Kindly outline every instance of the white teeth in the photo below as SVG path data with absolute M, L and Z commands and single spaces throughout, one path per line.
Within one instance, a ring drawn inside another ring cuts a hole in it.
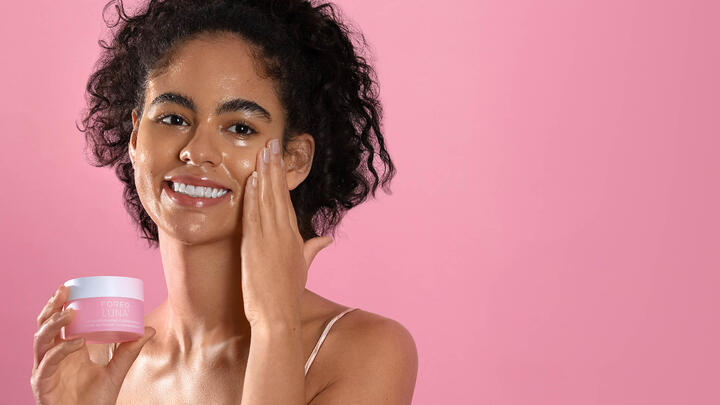
M 201 186 L 185 185 L 187 184 L 173 182 L 172 187 L 174 191 L 180 193 L 192 196 L 193 197 L 216 198 L 221 197 L 228 192 L 228 190 L 222 189 L 212 188 Z

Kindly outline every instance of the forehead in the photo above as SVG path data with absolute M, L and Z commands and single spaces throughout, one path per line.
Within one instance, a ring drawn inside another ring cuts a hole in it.
M 275 92 L 274 83 L 270 78 L 261 77 L 258 73 L 259 66 L 252 53 L 252 49 L 249 43 L 238 36 L 227 34 L 217 34 L 213 35 L 203 34 L 202 36 L 186 41 L 174 50 L 170 63 L 164 71 L 148 80 L 147 86 L 146 101 L 159 94 L 169 91 L 176 91 L 190 96 L 197 101 L 199 110 L 212 111 L 221 101 L 236 98 L 243 98 L 252 100 L 269 110 L 273 117 L 280 115 L 281 111 L 280 102 Z

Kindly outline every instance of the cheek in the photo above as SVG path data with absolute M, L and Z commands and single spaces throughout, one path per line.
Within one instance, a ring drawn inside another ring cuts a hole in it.
M 136 189 L 141 200 L 145 204 L 147 199 L 152 197 L 155 193 L 155 183 L 154 179 L 158 177 L 151 163 L 147 160 L 142 161 L 137 159 L 135 166 L 135 171 L 134 176 Z
M 223 163 L 220 168 L 224 173 L 224 177 L 230 180 L 233 184 L 233 190 L 239 190 L 241 195 L 248 178 L 256 168 L 256 159 L 251 151 L 245 151 L 245 153 L 232 155 L 228 154 L 224 154 Z
M 255 164 L 256 160 L 252 151 L 246 150 L 241 153 L 237 153 L 233 155 L 229 154 L 224 154 L 223 164 L 220 165 L 220 169 L 224 172 L 224 177 L 232 183 L 233 193 L 234 194 L 230 202 L 231 210 L 239 211 L 242 207 L 242 202 L 244 198 L 244 192 L 246 183 L 256 166 Z
M 138 147 L 136 151 L 135 166 L 135 171 L 134 175 L 136 187 L 141 199 L 160 193 L 163 177 L 169 169 L 168 162 L 171 161 L 172 148 L 167 145 L 160 145 L 144 143 L 138 143 Z

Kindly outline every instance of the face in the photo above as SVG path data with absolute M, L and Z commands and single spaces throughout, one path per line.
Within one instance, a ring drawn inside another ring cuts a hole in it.
M 245 183 L 256 168 L 258 151 L 274 138 L 282 139 L 285 117 L 280 101 L 274 91 L 272 80 L 259 77 L 248 43 L 235 35 L 199 37 L 186 42 L 176 50 L 172 63 L 167 70 L 149 80 L 146 89 L 144 110 L 139 121 L 137 111 L 132 112 L 133 130 L 128 151 L 134 166 L 136 186 L 142 205 L 161 231 L 190 245 L 230 237 L 241 231 L 242 205 Z M 171 176 L 186 175 L 207 178 L 229 190 L 225 196 L 212 204 L 204 204 L 194 199 L 191 205 L 179 204 L 165 184 Z M 288 184 L 293 189 L 308 174 L 300 168 L 310 164 L 312 156 L 312 137 L 304 133 L 298 140 L 300 156 L 310 157 L 304 165 L 285 154 Z

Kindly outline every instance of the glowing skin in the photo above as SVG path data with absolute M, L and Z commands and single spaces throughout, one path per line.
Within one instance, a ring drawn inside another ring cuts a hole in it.
M 238 37 L 206 35 L 190 41 L 178 48 L 169 69 L 148 81 L 142 117 L 132 111 L 133 129 L 129 151 L 135 170 L 135 180 L 141 202 L 158 227 L 163 269 L 168 290 L 168 299 L 146 316 L 146 325 L 154 327 L 158 332 L 144 347 L 125 379 L 117 403 L 138 403 L 134 396 L 141 395 L 144 401 L 156 396 L 164 403 L 224 403 L 226 399 L 241 397 L 250 344 L 250 326 L 244 312 L 241 279 L 242 204 L 246 181 L 256 168 L 258 153 L 273 138 L 281 138 L 285 117 L 281 104 L 273 89 L 273 82 L 258 75 L 247 43 Z M 172 202 L 161 189 L 166 177 L 178 174 L 191 174 L 208 177 L 232 189 L 230 198 L 224 203 L 205 208 L 182 207 Z M 302 297 L 302 342 L 304 359 L 308 357 L 327 320 L 347 308 L 305 290 Z M 284 153 L 287 186 L 292 190 L 307 177 L 312 161 L 314 143 L 311 135 L 303 134 Z M 254 101 L 270 114 L 271 121 L 263 119 L 261 114 L 239 111 L 214 114 L 219 104 L 237 98 Z M 334 376 L 319 367 L 308 374 L 305 392 L 309 400 Z M 184 95 L 194 102 L 196 112 L 175 102 L 151 103 L 159 95 L 170 92 Z M 244 120 L 255 132 L 236 123 Z

